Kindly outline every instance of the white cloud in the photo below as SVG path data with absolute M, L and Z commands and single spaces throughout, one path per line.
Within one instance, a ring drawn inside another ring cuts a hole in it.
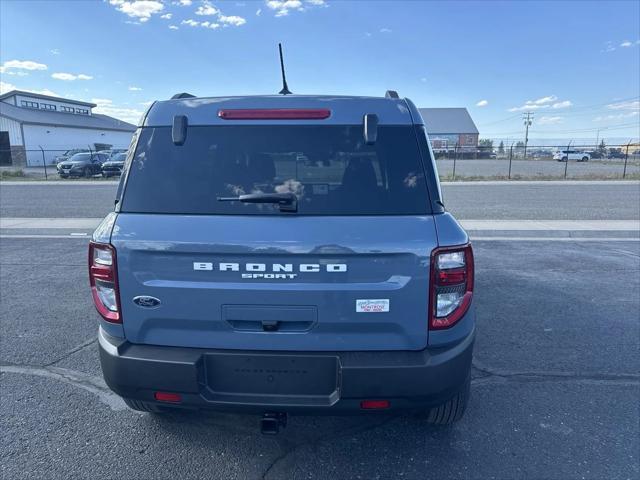
M 255 15 L 256 13 L 256 16 L 260 16 L 262 11 L 262 9 L 260 8 L 256 11 Z
M 421 77 L 420 80 L 421 82 L 425 83 L 427 82 L 427 78 L 425 77 Z
M 486 100 L 485 99 L 478 101 L 476 104 L 477 107 L 482 107 L 487 106 L 489 102 Z
M 195 13 L 196 15 L 205 16 L 210 16 L 219 14 L 219 10 L 207 2 L 204 2 L 203 5 L 199 6 Z
M 607 41 L 603 50 L 601 51 L 604 52 L 611 52 L 616 50 L 616 47 L 614 46 L 612 41 Z
M 51 48 L 50 53 L 54 55 L 59 55 L 61 53 L 59 49 L 52 49 Z
M 618 46 L 625 48 L 631 47 L 634 44 L 630 41 L 627 40 L 623 42 Z
M 117 10 L 124 13 L 130 17 L 135 18 L 142 22 L 146 22 L 152 15 L 161 12 L 164 8 L 164 4 L 156 0 L 135 0 L 131 1 L 121 0 L 110 0 L 110 4 L 116 6 Z
M 379 30 L 381 34 L 382 33 L 391 33 L 392 31 L 391 29 L 384 27 Z
M 564 117 L 560 116 L 541 116 L 538 121 L 537 123 L 541 125 L 553 125 L 563 123 L 564 119 Z
M 6 75 L 17 76 L 28 76 L 29 74 L 28 72 L 20 70 L 10 70 L 4 71 L 4 70 L 0 70 L 0 72 L 6 74 Z M 2 69 L 2 67 L 0 67 L 0 69 Z
M 129 86 L 128 89 L 130 91 L 142 91 L 142 88 L 135 86 Z
M 275 16 L 278 17 L 287 16 L 290 11 L 304 11 L 308 7 L 326 7 L 328 6 L 325 0 L 305 0 L 305 2 L 298 0 L 265 0 L 265 4 L 268 9 L 275 11 Z
M 607 108 L 613 110 L 640 110 L 640 101 L 626 101 L 624 102 L 620 102 L 607 105 Z
M 571 101 L 567 100 L 556 102 L 559 98 L 555 95 L 550 95 L 539 98 L 535 100 L 527 100 L 524 105 L 518 107 L 514 107 L 509 109 L 510 112 L 514 112 L 530 110 L 547 109 L 549 108 L 554 109 L 558 109 L 567 108 L 573 105 Z
M 18 60 L 12 60 L 8 61 L 5 61 L 1 67 L 0 65 L 0 73 L 4 73 L 11 69 L 28 70 L 32 71 L 37 70 L 47 70 L 47 65 L 32 61 L 28 60 L 24 61 Z
M 191 27 L 195 27 L 200 25 L 200 23 L 201 22 L 190 19 L 186 20 L 182 20 L 181 24 L 185 24 L 191 26 Z
M 137 124 L 144 112 L 134 108 L 124 108 L 110 103 L 99 104 L 93 110 L 94 113 L 107 115 L 132 124 Z
M 175 5 L 183 6 L 183 7 L 192 5 L 192 0 L 180 0 L 172 2 Z
M 61 72 L 59 73 L 52 73 L 51 77 L 58 80 L 68 81 L 83 80 L 90 80 L 94 78 L 90 75 L 82 74 L 77 74 L 65 73 Z
M 154 102 L 152 101 L 148 101 L 144 102 L 140 102 L 140 105 L 144 106 L 148 106 L 152 104 Z
M 220 14 L 218 18 L 220 22 L 226 25 L 240 26 L 246 23 L 246 19 L 242 17 L 238 16 L 227 16 Z
M 5 82 L 0 81 L 0 94 L 3 94 L 16 89 L 15 85 Z
M 178 26 L 174 25 L 170 25 L 168 28 L 171 30 L 178 30 L 179 28 Z
M 111 99 L 96 98 L 92 98 L 90 103 L 94 103 L 99 106 L 102 105 L 108 105 L 113 103 Z
M 160 18 L 169 20 L 170 19 L 172 18 L 173 14 L 171 13 L 166 13 L 168 14 L 164 14 L 160 16 Z
M 21 88 L 9 83 L 0 81 L 0 94 L 3 94 L 13 90 L 16 90 L 28 92 L 57 97 L 61 96 L 60 95 L 48 89 L 35 90 L 33 89 Z
M 533 101 L 529 100 L 525 103 L 540 105 L 542 105 L 548 103 L 553 102 L 558 99 L 556 95 L 551 95 L 549 96 L 542 97 Z
M 634 111 L 623 113 L 600 116 L 595 117 L 592 121 L 596 122 L 614 120 L 618 120 L 627 119 L 639 115 L 640 111 Z

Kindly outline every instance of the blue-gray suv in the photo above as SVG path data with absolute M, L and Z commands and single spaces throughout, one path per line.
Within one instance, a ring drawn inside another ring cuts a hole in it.
M 467 234 L 444 207 L 432 152 L 422 117 L 411 101 L 389 91 L 385 97 L 311 96 L 292 95 L 214 98 L 198 98 L 185 94 L 150 105 L 135 133 L 118 188 L 116 206 L 95 231 L 89 249 L 90 285 L 100 318 L 99 341 L 102 368 L 106 382 L 132 409 L 159 413 L 171 406 L 263 414 L 263 432 L 275 433 L 290 413 L 375 413 L 404 409 L 421 411 L 432 424 L 449 424 L 461 418 L 467 405 L 475 327 L 473 304 L 474 260 Z

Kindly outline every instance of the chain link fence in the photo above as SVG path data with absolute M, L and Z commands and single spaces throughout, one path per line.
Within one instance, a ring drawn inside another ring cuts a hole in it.
M 640 179 L 640 143 L 633 143 L 609 145 L 599 144 L 588 144 L 574 145 L 571 141 L 564 144 L 526 146 L 523 142 L 507 144 L 484 140 L 479 147 L 460 147 L 456 146 L 446 149 L 433 149 L 440 177 L 446 180 L 502 179 Z
M 525 147 L 521 142 L 507 145 L 499 143 L 497 147 L 484 140 L 484 145 L 433 149 L 441 180 L 493 180 L 510 179 L 515 180 L 540 179 L 640 179 L 640 143 L 633 143 L 610 145 L 574 145 L 568 142 L 564 145 L 538 145 Z M 0 179 L 14 179 L 51 180 L 80 178 L 91 179 L 103 179 L 102 164 L 116 154 L 127 150 L 128 145 L 119 145 L 97 150 L 95 145 L 70 149 L 22 149 L 0 150 Z M 82 167 L 61 171 L 56 166 L 67 162 L 76 154 L 87 154 L 90 162 Z

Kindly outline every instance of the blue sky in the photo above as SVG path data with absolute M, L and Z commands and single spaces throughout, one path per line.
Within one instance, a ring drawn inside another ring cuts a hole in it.
M 483 137 L 518 137 L 523 129 L 521 115 L 525 109 L 536 112 L 530 138 L 592 138 L 601 127 L 600 137 L 640 137 L 640 2 L 537 2 L 333 1 L 329 0 L 213 1 L 188 0 L 22 1 L 1 0 L 0 5 L 0 72 L 3 91 L 14 88 L 42 91 L 98 103 L 100 111 L 135 123 L 148 102 L 183 91 L 199 95 L 271 94 L 280 90 L 277 42 L 284 42 L 289 88 L 295 93 L 382 95 L 386 89 L 396 89 L 422 107 L 467 106 Z

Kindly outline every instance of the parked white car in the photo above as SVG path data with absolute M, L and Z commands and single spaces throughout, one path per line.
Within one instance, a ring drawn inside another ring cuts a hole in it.
M 573 150 L 563 150 L 561 151 L 556 151 L 553 156 L 553 159 L 561 162 L 565 162 L 571 160 L 575 160 L 579 162 L 584 162 L 589 161 L 591 157 L 589 153 L 581 151 Z

